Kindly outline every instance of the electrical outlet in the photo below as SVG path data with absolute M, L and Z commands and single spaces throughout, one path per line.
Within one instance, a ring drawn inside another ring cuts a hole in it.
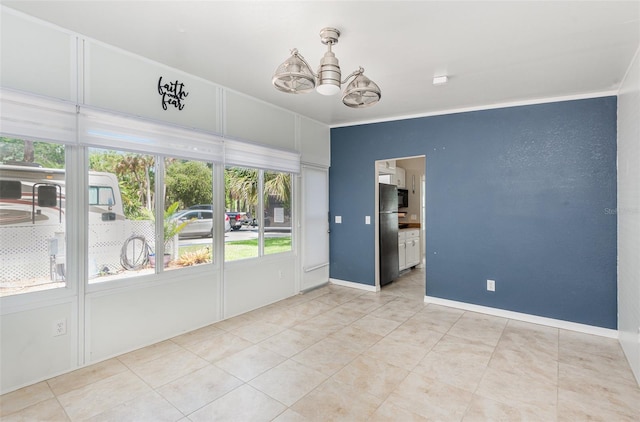
M 67 331 L 66 320 L 66 319 L 62 318 L 64 319 L 60 319 L 53 322 L 53 336 L 58 336 L 65 335 Z
M 488 278 L 487 283 L 487 291 L 495 291 L 495 280 L 489 280 Z

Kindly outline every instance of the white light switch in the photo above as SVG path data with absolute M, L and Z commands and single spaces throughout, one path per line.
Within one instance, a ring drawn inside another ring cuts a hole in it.
M 409 218 L 413 221 L 417 220 L 417 215 L 415 214 L 411 214 L 411 218 Z
M 487 291 L 495 291 L 496 286 L 495 285 L 495 280 L 492 280 L 488 279 L 487 282 Z
M 342 217 L 340 216 L 335 216 L 335 223 L 337 224 L 341 224 L 342 222 Z
M 365 216 L 365 224 L 371 224 L 371 220 L 370 216 Z

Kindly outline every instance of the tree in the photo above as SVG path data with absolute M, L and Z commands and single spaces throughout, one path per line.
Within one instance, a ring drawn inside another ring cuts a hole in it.
M 47 168 L 65 168 L 65 147 L 61 144 L 33 141 L 14 138 L 0 137 L 0 162 L 7 163 L 32 163 L 40 165 Z
M 226 206 L 229 210 L 236 211 L 251 211 L 255 216 L 255 209 L 258 203 L 258 170 L 238 167 L 229 167 L 225 171 Z
M 148 215 L 142 210 L 151 210 L 152 206 L 149 201 L 153 191 L 152 177 L 153 157 L 136 154 L 123 153 L 110 151 L 91 149 L 89 159 L 89 170 L 113 173 L 117 175 L 121 194 L 125 216 L 130 219 L 137 219 L 144 218 Z
M 33 163 L 35 159 L 35 152 L 34 145 L 33 141 L 24 140 L 24 149 L 23 160 L 24 162 Z
M 139 154 L 124 154 L 116 165 L 115 172 L 119 177 L 128 178 L 134 185 L 132 190 L 136 191 L 139 199 L 142 206 L 148 210 L 152 210 L 154 206 L 153 185 L 152 187 L 151 172 L 155 165 L 155 160 L 154 156 L 143 155 Z M 137 184 L 137 189 L 134 188 Z
M 275 172 L 265 172 L 264 177 L 265 208 L 268 204 L 269 198 L 272 197 L 284 204 L 286 208 L 290 208 L 291 192 L 291 176 L 289 173 Z
M 166 203 L 180 202 L 183 207 L 186 207 L 197 204 L 212 204 L 213 200 L 213 193 L 212 188 L 213 184 L 212 169 L 211 165 L 198 161 L 182 161 L 176 160 L 166 165 L 166 176 L 165 180 L 166 188 Z
M 226 168 L 225 170 L 226 205 L 228 209 L 235 211 L 241 210 L 255 213 L 255 209 L 258 203 L 258 170 L 235 167 Z M 265 198 L 265 208 L 268 207 L 269 198 L 275 199 L 281 202 L 286 208 L 290 208 L 291 194 L 291 175 L 288 173 L 264 171 L 264 185 L 263 189 Z

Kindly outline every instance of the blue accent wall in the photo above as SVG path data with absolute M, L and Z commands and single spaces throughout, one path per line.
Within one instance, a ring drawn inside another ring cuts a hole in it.
M 426 293 L 430 296 L 608 328 L 617 329 L 616 229 L 616 97 L 605 97 L 454 114 L 331 129 L 330 208 L 330 277 L 368 285 L 375 285 L 374 225 L 364 225 L 364 215 L 375 216 L 375 160 L 426 155 Z M 486 279 L 496 279 L 496 292 L 486 291 Z M 342 224 L 334 224 L 336 215 L 342 216 Z

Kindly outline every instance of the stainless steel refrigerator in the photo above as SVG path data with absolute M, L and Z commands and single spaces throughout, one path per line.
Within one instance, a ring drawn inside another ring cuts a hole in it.
M 379 241 L 380 287 L 388 284 L 398 277 L 399 273 L 398 244 L 398 198 L 397 187 L 394 185 L 379 183 Z

